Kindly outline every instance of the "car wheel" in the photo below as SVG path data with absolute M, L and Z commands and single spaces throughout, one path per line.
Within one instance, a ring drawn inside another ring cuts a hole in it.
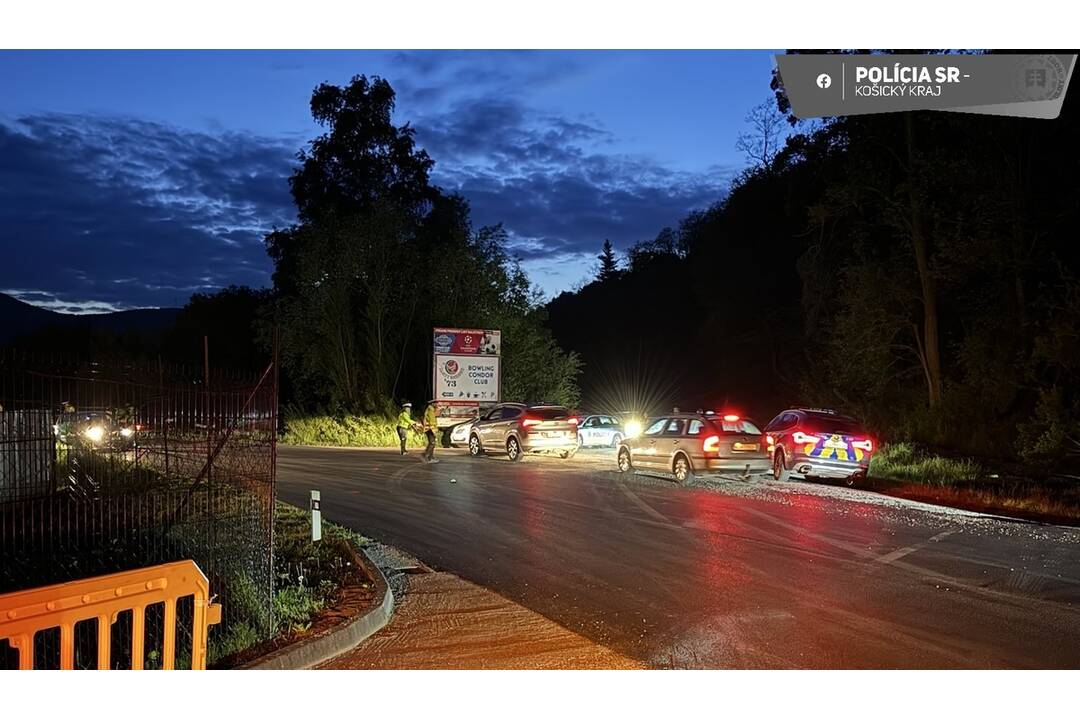
M 479 457 L 483 452 L 478 436 L 474 434 L 470 436 L 468 446 L 469 455 L 473 457 Z
M 774 450 L 773 465 L 773 475 L 776 480 L 785 481 L 789 479 L 789 474 L 785 466 L 785 462 L 783 450 L 778 447 Z
M 570 456 L 570 452 L 568 451 L 559 451 L 558 456 L 562 459 L 568 459 Z
M 673 466 L 673 472 L 677 481 L 681 483 L 686 481 L 693 474 L 689 463 L 686 457 L 680 454 L 675 460 Z
M 861 485 L 865 480 L 865 474 L 861 473 L 855 473 L 851 475 L 846 478 L 846 486 L 851 487 L 857 485 Z
M 629 449 L 621 448 L 618 454 L 618 468 L 620 472 L 629 472 L 632 468 L 632 464 Z
M 508 457 L 511 461 L 516 462 L 520 460 L 522 455 L 521 449 L 518 440 L 513 437 L 508 439 L 506 447 Z
M 614 433 L 612 440 L 611 447 L 618 447 L 622 441 L 623 437 L 620 433 Z

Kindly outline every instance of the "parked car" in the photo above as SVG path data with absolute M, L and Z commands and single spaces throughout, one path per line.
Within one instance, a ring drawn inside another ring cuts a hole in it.
M 862 425 L 855 419 L 830 409 L 814 408 L 792 408 L 779 413 L 764 429 L 771 440 L 773 474 L 778 479 L 789 479 L 793 474 L 797 476 L 842 479 L 850 485 L 865 479 L 875 444 Z
M 86 448 L 95 450 L 126 451 L 134 447 L 139 426 L 132 422 L 122 422 L 118 414 L 111 411 L 86 411 L 78 412 L 66 406 L 55 419 L 53 429 L 58 441 L 64 446 Z
M 681 483 L 695 474 L 719 474 L 736 473 L 744 476 L 770 470 L 770 460 L 764 435 L 752 421 L 732 414 L 719 415 L 700 413 L 673 413 L 669 415 L 647 419 L 639 436 L 624 438 L 619 444 L 617 454 L 618 469 L 623 472 L 638 469 L 672 473 Z
M 565 407 L 550 405 L 529 406 L 516 403 L 504 403 L 495 406 L 482 415 L 473 423 L 469 433 L 468 449 L 471 456 L 475 457 L 487 453 L 505 453 L 511 461 L 519 461 L 526 453 L 551 453 L 567 459 L 577 450 L 577 418 L 573 417 Z
M 608 415 L 588 415 L 581 419 L 577 429 L 579 447 L 616 447 L 625 435 L 622 424 L 616 417 Z

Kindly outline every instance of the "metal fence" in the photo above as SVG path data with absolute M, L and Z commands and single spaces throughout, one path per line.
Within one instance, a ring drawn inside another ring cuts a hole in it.
M 277 416 L 277 379 L 273 362 L 257 378 L 211 372 L 157 363 L 82 361 L 0 350 L 0 593 L 182 559 L 193 559 L 207 576 L 223 610 L 222 624 L 213 629 L 210 646 L 236 646 L 228 637 L 264 638 L 272 632 L 274 487 Z M 0 668 L 9 650 L 0 646 Z

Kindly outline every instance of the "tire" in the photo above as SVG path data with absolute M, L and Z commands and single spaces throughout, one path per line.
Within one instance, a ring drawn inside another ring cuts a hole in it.
M 864 484 L 866 477 L 864 473 L 858 472 L 851 475 L 845 480 L 845 484 L 849 487 L 851 487 Z
M 560 459 L 568 459 L 570 456 L 570 451 L 559 451 L 558 455 Z
M 786 481 L 790 478 L 790 474 L 786 467 L 783 449 L 778 447 L 774 450 L 773 465 L 773 476 L 775 480 Z
M 614 433 L 612 440 L 611 447 L 617 448 L 622 441 L 624 437 L 619 433 Z
M 617 463 L 619 471 L 624 473 L 632 470 L 633 468 L 630 453 L 627 448 L 621 448 L 618 453 Z
M 673 463 L 673 472 L 677 481 L 682 483 L 689 479 L 693 476 L 693 472 L 689 462 L 685 455 L 680 454 L 675 459 Z
M 507 441 L 506 447 L 507 455 L 510 461 L 515 462 L 519 462 L 521 459 L 523 454 L 518 441 L 516 437 L 511 436 Z
M 472 457 L 478 457 L 483 454 L 483 449 L 480 443 L 479 437 L 475 434 L 471 434 L 469 439 L 468 448 L 469 455 Z

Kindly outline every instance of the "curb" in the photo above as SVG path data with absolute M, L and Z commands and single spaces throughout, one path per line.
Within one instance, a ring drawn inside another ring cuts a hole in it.
M 382 594 L 381 600 L 366 612 L 341 626 L 324 634 L 292 644 L 241 666 L 238 669 L 267 670 L 290 670 L 309 669 L 352 648 L 386 626 L 394 613 L 394 597 L 385 576 L 363 549 L 358 549 L 357 558 L 364 566 Z

